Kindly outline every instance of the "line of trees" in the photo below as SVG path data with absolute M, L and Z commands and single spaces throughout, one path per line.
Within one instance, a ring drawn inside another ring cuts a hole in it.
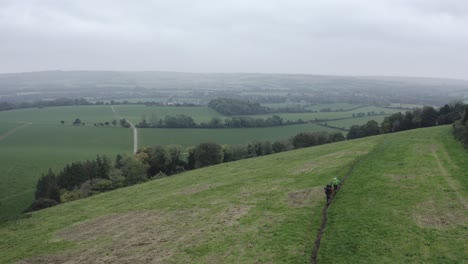
M 384 119 L 380 126 L 374 121 L 370 121 L 365 124 L 360 126 L 358 125 L 351 126 L 348 134 L 347 135 L 347 139 L 352 139 L 381 134 L 382 133 L 390 133 L 407 130 L 434 126 L 452 124 L 457 120 L 461 119 L 466 107 L 462 102 L 457 102 L 445 105 L 438 110 L 431 106 L 427 106 L 403 113 L 399 112 L 386 117 Z M 460 130 L 459 123 L 457 123 L 457 131 Z M 461 132 L 457 132 L 458 136 Z
M 173 116 L 168 115 L 161 119 L 155 114 L 151 114 L 148 119 L 146 116 L 142 116 L 142 121 L 136 125 L 139 128 L 243 128 L 266 127 L 280 126 L 284 125 L 301 124 L 306 123 L 301 119 L 294 121 L 289 120 L 285 122 L 280 116 L 274 115 L 272 117 L 264 118 L 242 117 L 231 117 L 223 119 L 215 117 L 210 120 L 209 122 L 205 123 L 204 122 L 197 124 L 192 117 L 181 114 Z
M 209 107 L 222 114 L 227 115 L 240 115 L 261 114 L 270 113 L 269 109 L 265 107 L 260 105 L 260 103 L 256 102 L 245 101 L 236 99 L 228 98 L 219 98 L 211 100 L 208 104 L 208 108 Z
M 114 162 L 104 156 L 97 156 L 96 159 L 83 162 L 75 162 L 68 164 L 59 172 L 55 173 L 51 170 L 41 176 L 36 185 L 35 200 L 25 212 L 38 210 L 59 204 L 63 202 L 68 202 L 111 190 L 173 175 L 181 172 L 232 161 L 272 154 L 295 149 L 325 144 L 345 140 L 342 133 L 313 132 L 311 133 L 300 133 L 289 139 L 273 141 L 258 141 L 243 145 L 222 145 L 211 142 L 202 143 L 186 149 L 187 155 L 183 155 L 183 149 L 179 146 L 154 146 L 141 149 L 133 156 L 117 155 Z
M 465 105 L 463 115 L 461 119 L 454 122 L 453 127 L 453 134 L 456 139 L 462 142 L 465 147 L 468 148 L 468 105 Z

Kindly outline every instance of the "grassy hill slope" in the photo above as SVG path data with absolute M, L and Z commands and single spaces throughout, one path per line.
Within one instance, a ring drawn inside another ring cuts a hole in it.
M 318 259 L 320 263 L 406 263 L 410 262 L 425 263 L 463 263 L 468 260 L 468 251 L 466 246 L 468 242 L 468 162 L 468 154 L 451 136 L 450 127 L 436 127 L 393 134 L 386 137 L 381 150 L 377 152 L 359 165 L 348 179 L 329 210 L 329 221 L 323 237 Z
M 194 262 L 198 263 L 247 262 L 277 262 L 303 263 L 309 260 L 318 225 L 321 218 L 320 214 L 324 199 L 322 187 L 333 176 L 342 173 L 345 166 L 357 157 L 365 154 L 377 144 L 379 138 L 374 138 L 306 149 L 214 166 L 114 191 L 33 213 L 31 217 L 8 224 L 0 229 L 0 263 L 30 258 L 26 263 L 48 262 L 59 263 L 69 260 L 82 262 L 99 261 L 121 262 L 129 261 L 140 262 L 161 260 L 180 263 Z
M 467 191 L 466 168 L 466 151 L 450 137 L 449 126 L 411 131 L 332 144 L 214 166 L 114 191 L 33 213 L 31 217 L 3 224 L 0 228 L 0 262 L 49 263 L 77 262 L 120 263 L 130 262 L 209 263 L 308 263 L 322 217 L 321 210 L 324 205 L 323 185 L 336 175 L 344 175 L 355 159 L 364 158 L 350 175 L 328 212 L 328 224 L 325 230 L 318 258 L 321 263 L 331 263 L 462 262 L 466 254 L 467 221 L 466 200 Z

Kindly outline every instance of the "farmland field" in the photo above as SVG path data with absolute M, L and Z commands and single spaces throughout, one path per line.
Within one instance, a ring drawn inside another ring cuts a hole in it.
M 336 127 L 343 128 L 347 129 L 353 125 L 362 125 L 366 123 L 371 120 L 373 120 L 381 124 L 385 117 L 385 115 L 379 115 L 375 116 L 369 116 L 353 118 L 339 120 L 333 121 L 322 122 L 322 123 L 326 123 L 328 125 Z
M 341 109 L 346 111 L 347 110 L 356 108 L 361 106 L 363 106 L 358 104 L 340 103 L 331 103 L 327 104 L 317 104 L 309 106 L 306 107 L 306 109 L 315 111 L 319 111 L 322 109 L 326 109 L 328 108 L 332 110 L 341 110 Z
M 23 124 L 15 123 L 4 123 L 0 122 L 0 136 L 1 138 L 3 134 L 6 133 L 11 130 L 17 127 L 19 127 Z
M 385 108 L 372 106 L 360 108 L 354 110 L 342 112 L 325 112 L 303 113 L 277 113 L 276 115 L 280 116 L 285 120 L 289 120 L 294 121 L 300 119 L 305 120 L 303 121 L 308 121 L 316 119 L 328 119 L 347 118 L 351 118 L 353 114 L 372 112 L 373 111 L 378 114 L 383 111 L 386 114 L 390 114 L 394 113 L 401 112 L 401 110 Z M 272 116 L 272 114 L 266 114 L 264 115 L 251 115 L 251 117 L 255 117 L 266 118 Z
M 225 117 L 208 107 L 182 107 L 160 106 L 131 105 L 115 105 L 114 107 L 122 117 L 124 117 L 132 122 L 137 123 L 141 121 L 143 115 L 146 115 L 146 118 L 149 118 L 153 113 L 157 115 L 158 118 L 163 118 L 167 115 L 173 115 L 182 114 L 190 116 L 194 119 L 196 123 L 205 122 L 210 121 L 214 117 L 223 118 Z
M 59 124 L 62 120 L 66 122 L 66 124 L 71 124 L 77 118 L 78 118 L 87 125 L 91 125 L 100 122 L 112 121 L 115 117 L 110 107 L 105 105 L 99 106 L 90 106 L 69 106 L 57 107 L 35 108 L 20 109 L 8 111 L 0 111 L 0 122 L 25 122 L 47 124 Z
M 328 128 L 312 124 L 303 124 L 299 125 L 294 125 L 278 127 L 260 128 L 246 128 L 224 129 L 174 129 L 154 128 L 139 129 L 139 147 L 157 145 L 178 144 L 184 146 L 193 146 L 201 142 L 214 142 L 222 144 L 242 144 L 249 143 L 255 140 L 262 140 L 260 141 L 283 139 L 288 138 L 302 132 L 322 131 L 337 132 L 338 130 Z
M 423 107 L 423 105 L 417 104 L 405 104 L 397 103 L 393 103 L 388 106 L 393 107 L 394 107 L 410 109 L 421 108 Z
M 34 189 L 37 180 L 41 174 L 46 172 L 48 168 L 58 169 L 69 162 L 94 158 L 98 154 L 114 155 L 118 153 L 132 153 L 132 133 L 130 129 L 107 127 L 102 128 L 77 126 L 36 124 L 32 124 L 18 130 L 7 138 L 0 141 L 0 175 L 2 183 L 0 187 L 0 218 L 16 214 L 25 209 L 33 199 Z

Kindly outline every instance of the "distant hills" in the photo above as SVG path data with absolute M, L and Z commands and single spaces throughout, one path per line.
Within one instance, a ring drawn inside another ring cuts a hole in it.
M 150 71 L 44 71 L 38 72 L 0 74 L 0 100 L 32 100 L 54 98 L 64 96 L 79 97 L 118 98 L 110 93 L 134 97 L 149 97 L 149 92 L 153 93 L 157 91 L 170 91 L 171 96 L 178 91 L 187 91 L 216 92 L 212 97 L 223 97 L 223 91 L 229 91 L 226 97 L 233 97 L 232 91 L 237 95 L 240 91 L 249 93 L 254 92 L 264 92 L 263 96 L 270 96 L 274 93 L 284 92 L 298 95 L 300 98 L 304 95 L 314 97 L 320 96 L 328 98 L 333 97 L 342 97 L 340 101 L 353 101 L 350 97 L 361 97 L 358 101 L 365 97 L 371 97 L 368 101 L 377 102 L 402 102 L 399 98 L 408 103 L 436 104 L 458 99 L 468 98 L 468 80 L 431 78 L 370 76 L 336 76 L 293 74 L 230 73 L 193 73 Z M 202 97 L 207 94 L 190 95 L 189 97 Z M 41 96 L 37 93 L 47 93 Z M 287 93 L 279 95 L 285 97 Z M 130 89 L 134 92 L 129 94 Z

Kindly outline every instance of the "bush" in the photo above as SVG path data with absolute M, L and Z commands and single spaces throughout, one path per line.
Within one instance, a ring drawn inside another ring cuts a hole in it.
M 61 196 L 61 201 L 64 202 L 68 202 L 76 200 L 87 197 L 86 193 L 80 190 L 74 190 L 72 191 L 64 191 L 62 195 Z
M 39 199 L 34 201 L 27 209 L 23 211 L 25 213 L 39 210 L 54 206 L 59 204 L 60 203 L 56 201 L 51 199 L 45 198 L 41 198 Z

